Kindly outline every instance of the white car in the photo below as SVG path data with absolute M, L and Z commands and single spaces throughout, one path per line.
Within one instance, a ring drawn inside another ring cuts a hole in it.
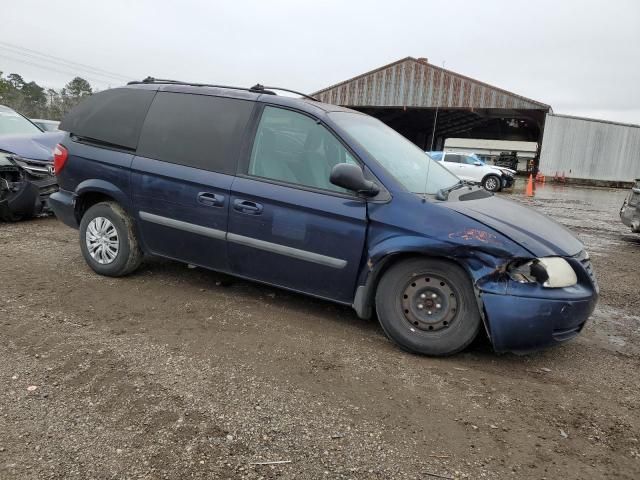
M 473 153 L 459 152 L 427 152 L 434 160 L 441 161 L 446 168 L 460 178 L 467 181 L 480 184 L 487 190 L 493 192 L 497 192 L 504 188 L 508 188 L 513 185 L 515 172 L 516 171 L 503 167 L 488 165 Z

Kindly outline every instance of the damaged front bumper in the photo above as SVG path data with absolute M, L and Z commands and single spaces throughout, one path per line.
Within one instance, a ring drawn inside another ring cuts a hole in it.
M 47 162 L 34 161 L 14 158 L 10 156 L 4 156 L 0 165 L 0 220 L 9 221 L 14 221 L 50 211 L 48 200 L 50 194 L 58 190 L 57 179 L 47 171 Z
M 502 188 L 504 189 L 508 189 L 512 187 L 513 187 L 515 180 L 514 176 L 509 174 L 503 173 L 501 177 Z
M 577 336 L 583 328 L 594 309 L 597 302 L 597 296 L 588 296 L 582 299 L 557 299 L 520 297 L 491 294 L 484 294 L 482 298 L 489 325 L 489 332 L 494 351 L 501 352 L 526 353 L 550 347 L 567 341 Z
M 589 258 L 584 251 L 573 257 L 566 258 L 577 274 L 578 283 L 570 287 L 562 288 L 546 288 L 538 284 L 523 284 L 504 278 L 497 282 L 487 281 L 482 284 L 479 293 L 485 315 L 486 325 L 494 350 L 500 352 L 527 353 L 563 343 L 577 336 L 583 328 L 597 303 L 599 288 Z

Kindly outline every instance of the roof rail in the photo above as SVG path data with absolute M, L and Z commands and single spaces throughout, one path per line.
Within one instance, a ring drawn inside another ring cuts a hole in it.
M 317 99 L 309 95 L 289 89 L 276 87 L 266 87 L 260 84 L 259 83 L 250 88 L 221 85 L 210 84 L 189 82 L 169 79 L 160 79 L 149 76 L 141 81 L 131 81 L 126 84 L 128 85 L 143 84 L 162 84 L 185 85 L 199 87 L 208 87 L 230 89 L 245 91 L 256 93 L 272 95 L 276 95 L 276 93 L 271 90 L 277 90 L 284 91 L 296 94 L 311 100 L 318 101 Z
M 274 94 L 275 93 L 270 91 L 274 90 L 278 90 L 296 94 L 308 99 L 315 101 L 319 101 L 314 97 L 304 93 L 289 89 L 279 87 L 271 86 L 264 86 L 260 84 L 257 84 L 251 87 L 250 91 L 268 93 Z

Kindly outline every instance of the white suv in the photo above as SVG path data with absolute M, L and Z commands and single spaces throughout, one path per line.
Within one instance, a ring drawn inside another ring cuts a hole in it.
M 513 184 L 515 171 L 507 168 L 488 165 L 473 153 L 455 152 L 427 152 L 434 160 L 441 161 L 445 167 L 461 179 L 480 184 L 487 190 L 493 192 L 499 191 L 503 188 L 508 188 Z

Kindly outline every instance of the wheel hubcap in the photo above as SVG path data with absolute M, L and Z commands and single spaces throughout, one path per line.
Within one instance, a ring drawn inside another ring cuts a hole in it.
M 455 292 L 444 279 L 431 275 L 421 275 L 412 279 L 404 289 L 402 297 L 402 306 L 405 319 L 411 324 L 412 328 L 427 331 L 435 331 L 447 328 L 455 321 L 458 308 L 458 300 Z
M 489 178 L 486 182 L 486 187 L 490 190 L 495 190 L 497 187 L 497 180 L 493 178 Z
M 89 222 L 86 232 L 86 246 L 91 257 L 100 264 L 108 264 L 114 261 L 117 256 L 119 249 L 119 241 L 116 228 L 110 220 L 104 217 L 96 217 Z

